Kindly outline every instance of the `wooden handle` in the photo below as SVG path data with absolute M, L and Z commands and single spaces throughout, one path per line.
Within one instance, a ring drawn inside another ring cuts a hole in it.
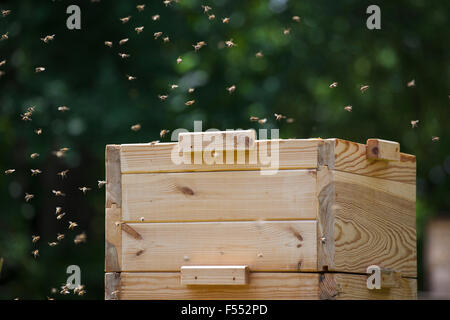
M 367 159 L 381 160 L 396 161 L 400 161 L 400 144 L 397 142 L 379 139 L 368 139 L 366 143 L 366 153 Z
M 181 283 L 184 285 L 243 285 L 248 284 L 248 275 L 249 271 L 248 266 L 181 266 Z
M 255 149 L 256 134 L 254 130 L 237 130 L 235 131 L 221 131 L 199 132 L 188 132 L 180 133 L 178 137 L 179 152 L 199 152 L 211 150 L 218 151 L 247 150 Z

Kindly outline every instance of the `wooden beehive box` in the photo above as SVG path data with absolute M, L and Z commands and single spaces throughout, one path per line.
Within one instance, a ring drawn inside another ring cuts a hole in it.
M 371 138 L 364 144 L 337 139 L 254 140 L 253 136 L 246 140 L 244 151 L 235 144 L 213 154 L 213 159 L 231 154 L 235 161 L 242 152 L 247 157 L 245 163 L 220 164 L 192 163 L 175 164 L 172 156 L 181 140 L 177 143 L 106 145 L 106 216 L 105 299 L 415 299 L 417 294 L 416 237 L 415 216 L 416 161 L 414 156 L 400 153 L 399 144 Z M 279 170 L 274 174 L 262 174 L 263 163 L 259 159 L 250 163 L 250 152 L 273 148 L 276 144 L 279 155 Z M 368 289 L 368 266 L 381 267 L 381 289 Z M 191 160 L 205 153 L 193 147 L 190 152 L 183 149 L 185 159 Z

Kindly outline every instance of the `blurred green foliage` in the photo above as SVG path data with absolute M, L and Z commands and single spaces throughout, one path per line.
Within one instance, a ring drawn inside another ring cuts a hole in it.
M 330 1 L 244 0 L 184 0 L 165 6 L 162 1 L 142 1 L 147 7 L 140 14 L 136 9 L 137 1 L 54 1 L 11 0 L 0 3 L 0 9 L 12 9 L 12 14 L 0 19 L 0 34 L 9 33 L 9 39 L 0 42 L 0 60 L 7 59 L 0 82 L 0 166 L 3 170 L 16 168 L 13 175 L 0 175 L 0 256 L 5 259 L 0 279 L 0 299 L 46 299 L 53 287 L 58 287 L 67 280 L 66 267 L 74 263 L 81 267 L 83 283 L 87 286 L 87 298 L 103 299 L 104 221 L 104 189 L 97 189 L 96 182 L 104 179 L 104 149 L 106 144 L 146 142 L 159 139 L 160 129 L 192 128 L 194 120 L 202 120 L 204 129 L 251 128 L 260 126 L 249 121 L 249 116 L 268 117 L 265 128 L 279 127 L 282 138 L 336 137 L 361 142 L 372 136 L 401 142 L 401 151 L 417 155 L 418 166 L 417 191 L 418 242 L 421 249 L 426 220 L 437 214 L 448 214 L 450 206 L 449 101 L 449 27 L 450 2 L 418 0 L 378 1 L 382 15 L 382 29 L 371 31 L 366 28 L 366 8 L 372 2 L 352 0 Z M 81 8 L 82 30 L 66 29 L 66 7 L 71 4 L 79 4 Z M 31 104 L 37 107 L 31 122 L 21 121 L 20 117 Z M 55 241 L 56 232 L 66 232 L 66 238 L 58 247 L 50 248 L 46 242 Z M 83 230 L 87 232 L 88 242 L 75 246 L 72 238 Z M 67 216 L 62 222 L 55 220 L 54 211 L 57 205 L 63 206 Z M 206 4 L 211 6 L 217 18 L 211 22 L 200 7 Z M 276 122 L 273 113 L 279 113 L 295 119 L 295 123 Z M 62 147 L 71 148 L 65 158 L 57 158 L 51 152 Z M 169 43 L 153 39 L 153 33 L 160 31 L 171 38 Z M 67 230 L 67 220 L 77 221 L 80 226 L 77 232 Z M 206 41 L 207 45 L 195 54 L 192 45 L 199 41 Z M 55 199 L 51 189 L 63 190 L 68 196 Z M 77 188 L 83 184 L 93 188 L 86 197 Z M 56 34 L 54 41 L 46 44 L 39 39 L 49 34 Z M 62 180 L 55 173 L 70 168 L 67 179 Z M 223 41 L 232 39 L 238 46 L 224 49 Z M 23 200 L 25 192 L 36 194 L 29 204 Z M 35 246 L 31 242 L 31 234 L 39 234 L 42 238 Z M 30 253 L 34 247 L 40 248 L 40 257 L 35 260 Z M 42 175 L 31 177 L 29 169 L 42 169 Z M 56 111 L 59 105 L 67 105 L 71 110 L 64 113 Z M 139 132 L 130 131 L 130 126 L 137 123 L 143 125 Z M 234 84 L 238 89 L 231 95 L 224 89 Z M 118 19 L 132 15 L 131 21 L 123 25 Z M 46 72 L 35 74 L 34 67 L 45 66 Z M 159 101 L 158 94 L 171 94 L 165 102 Z M 362 95 L 359 88 L 367 83 L 371 88 Z M 419 253 L 420 280 L 423 280 L 422 258 Z M 145 26 L 144 32 L 137 36 L 134 27 Z M 405 85 L 414 78 L 417 86 L 410 89 Z M 117 56 L 120 51 L 132 56 L 124 60 Z M 185 107 L 184 101 L 196 99 L 194 106 Z M 417 128 L 411 129 L 410 120 L 420 120 Z M 119 47 L 118 40 L 130 38 L 127 44 Z M 125 74 L 136 76 L 136 81 L 126 81 Z M 292 22 L 293 14 L 301 17 L 301 23 Z M 29 159 L 32 152 L 40 153 L 39 159 Z M 112 49 L 104 45 L 106 40 L 115 42 Z M 353 105 L 351 114 L 343 109 L 345 105 Z M 32 131 L 41 127 L 44 133 L 38 136 Z M 232 18 L 228 24 L 221 23 L 223 16 Z M 333 81 L 340 83 L 336 89 L 328 88 Z M 432 143 L 431 136 L 440 136 L 440 142 Z M 177 83 L 180 87 L 172 91 L 168 86 Z M 150 19 L 155 14 L 160 14 L 160 21 Z M 189 87 L 196 87 L 193 94 L 186 93 Z M 290 28 L 290 35 L 283 35 L 284 28 Z M 180 55 L 184 61 L 180 64 L 175 63 Z M 264 58 L 254 57 L 261 50 Z

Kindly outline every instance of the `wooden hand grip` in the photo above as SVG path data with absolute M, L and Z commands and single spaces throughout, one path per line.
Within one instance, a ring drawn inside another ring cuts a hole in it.
M 366 155 L 367 159 L 381 160 L 396 161 L 400 161 L 400 144 L 397 142 L 379 139 L 368 139 L 366 143 Z
M 234 131 L 220 131 L 198 132 L 184 132 L 179 134 L 178 138 L 179 152 L 198 152 L 211 150 L 218 151 L 247 150 L 253 149 L 255 146 L 256 134 L 254 130 L 238 130 Z
M 181 266 L 181 284 L 186 285 L 243 285 L 248 284 L 248 275 L 249 271 L 247 266 Z

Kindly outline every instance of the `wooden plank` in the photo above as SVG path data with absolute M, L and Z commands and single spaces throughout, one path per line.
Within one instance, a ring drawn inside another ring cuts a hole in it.
M 259 171 L 182 173 L 152 174 L 127 174 L 122 176 L 123 191 L 122 208 L 124 221 L 212 221 L 257 220 L 317 219 L 316 170 L 283 170 L 274 175 L 261 175 Z
M 382 160 L 395 161 L 400 161 L 400 144 L 397 142 L 379 139 L 368 139 L 366 143 L 366 155 L 368 159 Z
M 277 160 L 279 169 L 304 169 L 317 168 L 318 156 L 318 145 L 323 143 L 323 139 L 289 139 L 287 140 L 268 140 L 256 141 L 256 151 L 252 153 L 248 151 L 245 152 L 245 162 L 241 163 L 237 162 L 238 158 L 236 153 L 231 157 L 232 163 L 227 162 L 227 153 L 216 152 L 217 159 L 223 159 L 223 164 L 214 164 L 210 165 L 204 162 L 199 164 L 191 163 L 193 164 L 176 164 L 172 159 L 172 150 L 176 154 L 178 151 L 178 143 L 140 144 L 127 144 L 121 145 L 121 173 L 169 172 L 200 171 L 250 170 L 258 170 L 269 167 Z M 274 151 L 273 158 L 270 158 L 271 154 L 271 150 Z M 206 159 L 207 153 L 203 153 L 203 159 Z
M 131 273 L 125 272 L 121 274 L 121 287 L 120 298 L 126 300 L 228 300 L 285 300 L 318 299 L 319 293 L 319 274 L 309 273 L 249 273 L 249 284 L 244 286 L 189 286 L 181 284 L 179 272 L 167 273 Z
M 387 289 L 373 290 L 367 289 L 366 285 L 367 275 L 346 274 L 338 273 L 326 273 L 320 276 L 320 295 L 321 299 L 354 300 L 386 300 L 388 299 L 403 300 L 417 299 L 417 279 L 401 278 L 399 287 Z
M 105 208 L 111 208 L 112 204 L 115 204 L 117 208 L 121 208 L 121 176 L 120 153 L 120 145 L 107 145 L 105 151 L 106 167 L 106 187 L 105 185 L 106 193 L 106 201 Z
M 246 265 L 253 271 L 313 271 L 317 270 L 316 221 L 310 221 L 234 222 L 213 222 L 171 223 L 132 223 L 128 224 L 143 238 L 139 240 L 126 233 L 122 233 L 122 271 L 179 271 L 182 266 L 195 265 Z
M 121 220 L 121 209 L 116 207 L 113 203 L 111 208 L 106 208 L 105 211 L 105 272 L 117 272 L 121 271 L 122 249 L 122 234 L 120 226 Z
M 336 171 L 334 171 L 334 182 L 336 203 L 334 211 L 335 215 L 335 247 L 334 270 L 341 272 L 366 273 L 366 268 L 371 265 L 377 265 L 397 271 L 408 277 L 417 277 L 416 250 L 416 227 L 415 186 L 409 184 Z
M 400 153 L 400 161 L 379 161 L 367 159 L 366 145 L 339 139 L 327 139 L 335 142 L 334 149 L 335 154 L 334 169 L 336 170 L 368 176 L 381 178 L 416 185 L 416 156 Z
M 244 285 L 248 283 L 248 276 L 249 270 L 247 266 L 181 266 L 181 284 L 186 285 Z
M 105 273 L 105 300 L 120 300 L 121 298 L 120 290 L 121 284 L 121 275 L 122 274 L 113 272 L 114 273 Z
M 198 132 L 183 132 L 178 135 L 178 142 L 180 151 L 191 152 L 202 152 L 205 150 L 224 151 L 239 150 L 249 150 L 254 148 L 255 146 L 256 135 L 254 130 L 237 130 L 235 131 L 220 131 Z

